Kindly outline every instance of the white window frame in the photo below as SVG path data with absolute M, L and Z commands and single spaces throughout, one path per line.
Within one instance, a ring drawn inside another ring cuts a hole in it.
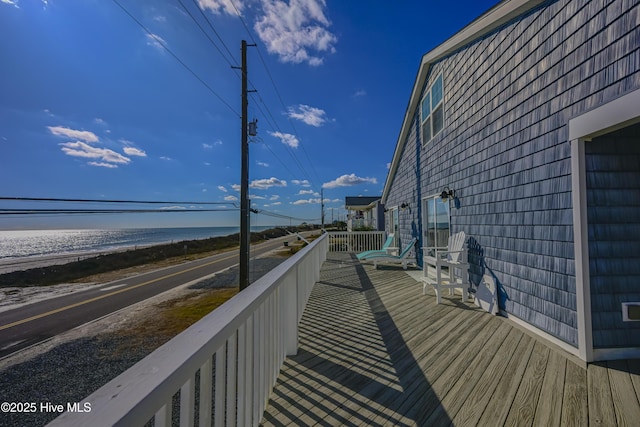
M 423 146 L 435 138 L 444 128 L 444 80 L 443 75 L 441 72 L 433 81 L 433 82 L 423 96 L 420 103 L 420 130 L 422 138 L 422 142 Z M 440 108 L 442 108 L 442 127 L 434 133 L 434 127 L 433 120 L 434 112 Z M 441 81 L 442 91 L 440 99 L 434 106 L 433 101 L 432 90 L 438 81 Z M 427 98 L 429 103 L 429 113 L 425 116 L 423 111 L 424 103 Z M 429 129 L 429 138 L 425 138 L 424 126 L 428 121 Z

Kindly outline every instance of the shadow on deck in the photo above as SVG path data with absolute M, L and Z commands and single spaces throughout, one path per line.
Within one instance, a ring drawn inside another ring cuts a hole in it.
M 462 303 L 459 296 L 443 299 L 443 304 L 437 305 L 433 295 L 422 296 L 422 286 L 400 269 L 390 268 L 375 270 L 372 266 L 359 263 L 352 254 L 331 253 L 323 266 L 320 280 L 314 288 L 300 325 L 299 355 L 286 359 L 264 415 L 262 425 L 365 425 L 369 426 L 436 425 L 611 425 L 634 424 L 640 417 L 640 360 L 618 361 L 581 367 L 570 358 L 502 318 L 485 313 L 470 303 Z

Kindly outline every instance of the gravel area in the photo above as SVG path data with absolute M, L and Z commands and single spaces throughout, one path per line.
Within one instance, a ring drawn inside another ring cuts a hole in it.
M 37 409 L 35 413 L 12 413 L 0 412 L 0 426 L 42 426 L 54 419 L 59 414 L 40 411 L 40 404 L 51 403 L 55 405 L 78 402 L 136 363 L 165 342 L 171 337 L 149 335 L 142 337 L 136 335 L 134 343 L 131 336 L 126 334 L 126 327 L 140 317 L 148 315 L 159 302 L 196 290 L 233 287 L 238 285 L 238 268 L 234 267 L 175 291 L 171 291 L 157 298 L 69 332 L 50 341 L 0 361 L 0 402 L 36 403 Z M 253 260 L 250 277 L 253 282 L 287 258 L 275 256 Z

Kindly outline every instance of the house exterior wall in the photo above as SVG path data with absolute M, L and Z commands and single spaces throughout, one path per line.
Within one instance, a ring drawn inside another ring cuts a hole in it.
M 451 205 L 451 232 L 466 231 L 470 241 L 471 280 L 477 283 L 482 274 L 493 274 L 499 287 L 499 308 L 577 348 L 576 292 L 571 201 L 571 153 L 567 127 L 569 119 L 640 87 L 640 0 L 581 1 L 559 0 L 544 5 L 433 64 L 426 82 L 426 90 L 441 72 L 444 80 L 445 129 L 424 146 L 420 140 L 418 107 L 397 170 L 392 179 L 386 206 L 394 206 L 410 200 L 412 210 L 400 212 L 401 238 L 422 237 L 421 212 L 417 205 L 421 198 L 440 193 L 445 186 L 456 190 L 457 199 Z
M 422 225 L 420 219 L 419 207 L 421 198 L 421 186 L 417 184 L 420 182 L 420 170 L 417 165 L 416 157 L 420 155 L 420 148 L 417 142 L 418 135 L 416 126 L 413 126 L 407 138 L 407 140 L 400 164 L 393 181 L 388 202 L 384 205 L 388 208 L 398 207 L 404 203 L 409 203 L 411 208 L 399 211 L 399 235 L 398 245 L 402 248 L 415 237 L 420 238 Z M 415 257 L 417 262 L 422 263 L 420 239 L 415 248 L 410 257 Z M 391 233 L 387 217 L 386 222 L 387 231 Z M 417 113 L 414 120 L 417 124 Z
M 640 322 L 622 322 L 621 303 L 626 302 L 640 302 L 640 124 L 593 139 L 585 144 L 585 157 L 587 188 L 587 206 L 592 318 L 594 348 L 640 347 Z

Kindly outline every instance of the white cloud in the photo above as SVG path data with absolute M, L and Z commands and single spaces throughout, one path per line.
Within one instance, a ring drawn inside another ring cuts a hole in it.
M 236 201 L 239 199 L 235 196 L 231 195 L 228 195 L 224 197 L 224 200 L 227 201 Z
M 361 97 L 367 95 L 367 92 L 364 90 L 357 90 L 353 95 L 353 97 Z
M 212 149 L 213 147 L 213 145 L 205 143 L 202 144 L 203 149 Z
M 58 144 L 62 147 L 62 151 L 69 156 L 94 159 L 98 159 L 105 163 L 111 164 L 115 166 L 115 164 L 127 164 L 132 160 L 110 149 L 94 147 L 81 141 L 77 141 Z M 95 161 L 89 164 L 96 166 L 104 166 L 104 164 L 97 164 Z
M 147 45 L 148 45 L 160 50 L 164 50 L 164 46 L 168 45 L 167 44 L 165 40 L 161 37 L 159 35 L 153 34 L 148 34 L 147 32 L 146 36 L 147 40 Z
M 233 184 L 232 183 L 231 188 L 234 190 L 238 192 L 241 190 L 241 185 L 237 184 Z
M 166 161 L 172 161 L 173 159 L 171 157 L 165 156 L 161 156 L 160 159 Z
M 123 150 L 127 155 L 134 156 L 143 157 L 147 157 L 146 151 L 133 147 L 128 146 L 123 148 Z
M 290 203 L 294 205 L 311 204 L 320 204 L 322 199 L 318 198 L 310 198 L 308 199 L 303 199 L 293 202 Z M 328 199 L 324 198 L 324 203 L 337 203 L 341 202 L 341 199 Z
M 119 167 L 117 165 L 112 163 L 98 162 L 88 162 L 89 165 L 99 167 L 111 168 L 115 168 Z
M 273 187 L 286 187 L 287 185 L 286 181 L 273 177 L 266 179 L 261 179 L 252 181 L 249 188 L 263 189 L 267 189 Z
M 308 199 L 303 199 L 293 202 L 290 203 L 294 205 L 311 204 L 320 204 L 320 198 L 312 198 Z
M 167 22 L 167 18 L 165 16 L 159 15 L 157 15 L 153 17 L 153 20 L 160 23 L 165 23 Z
M 217 188 L 221 191 L 227 193 L 227 189 L 224 186 L 220 185 Z
M 53 134 L 57 136 L 61 136 L 79 140 L 90 143 L 94 143 L 99 141 L 99 139 L 93 132 L 76 130 L 61 126 L 48 126 L 49 131 Z
M 312 195 L 316 197 L 317 197 L 321 196 L 316 192 L 313 190 L 300 190 L 298 194 L 299 195 Z
M 390 169 L 391 163 L 389 162 L 390 163 L 386 163 L 386 168 L 389 169 Z
M 254 200 L 266 200 L 266 197 L 261 196 L 253 194 L 250 194 L 249 197 L 249 199 Z
M 261 0 L 264 15 L 255 22 L 254 28 L 270 53 L 277 54 L 281 62 L 299 63 L 306 62 L 313 67 L 322 64 L 323 58 L 319 54 L 327 52 L 331 53 L 335 52 L 334 45 L 337 41 L 337 37 L 328 30 L 331 22 L 325 17 L 326 0 L 291 0 L 287 2 L 280 0 Z
M 275 202 L 270 204 L 272 205 L 270 206 L 277 206 L 283 204 L 280 202 Z
M 94 121 L 94 123 L 101 125 L 106 125 L 106 121 L 101 118 L 95 118 Z
M 269 164 L 268 163 L 257 161 L 259 162 L 256 162 L 257 165 L 265 167 L 269 167 Z
M 242 15 L 245 5 L 243 0 L 198 0 L 198 4 L 202 10 L 209 10 L 215 14 L 220 14 L 224 13 L 230 15 Z
M 19 8 L 17 0 L 0 0 L 3 3 L 9 5 L 16 6 L 14 7 Z
M 325 111 L 321 109 L 302 104 L 300 104 L 296 107 L 289 107 L 287 115 L 291 118 L 299 120 L 307 124 L 315 127 L 319 127 L 323 125 L 327 120 Z
M 297 148 L 299 144 L 299 141 L 296 136 L 291 134 L 278 132 L 267 132 L 271 135 L 275 137 L 280 139 L 282 143 L 288 146 L 293 148 Z
M 347 175 L 343 175 L 339 177 L 332 181 L 323 184 L 321 187 L 331 189 L 331 188 L 351 186 L 367 183 L 377 184 L 377 178 L 366 177 L 368 178 L 359 177 L 352 173 L 353 174 Z
M 276 200 L 277 200 L 281 197 L 278 195 L 274 195 L 270 197 L 269 200 L 273 201 Z
M 308 180 L 292 180 L 292 183 L 296 185 L 299 185 L 305 187 L 310 187 L 310 184 Z

